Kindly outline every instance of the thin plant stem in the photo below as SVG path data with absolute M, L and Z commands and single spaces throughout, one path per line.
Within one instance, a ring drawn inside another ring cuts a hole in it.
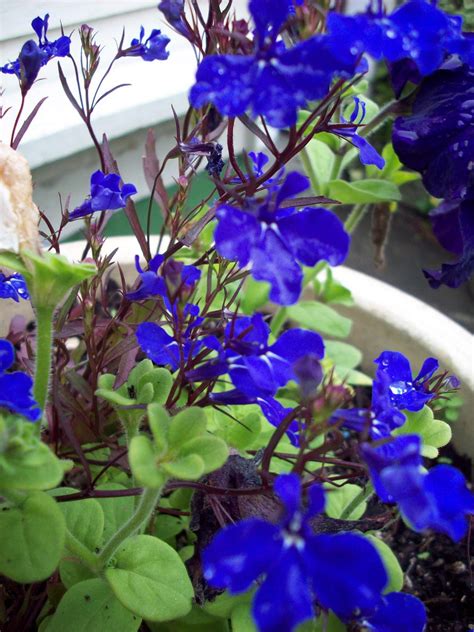
M 83 562 L 88 568 L 94 572 L 98 572 L 100 568 L 98 561 L 97 556 L 83 544 L 66 528 L 66 536 L 65 545 L 68 551 Z
M 311 161 L 307 147 L 304 147 L 300 154 L 301 159 L 304 169 L 310 180 L 311 184 L 314 194 L 321 193 L 321 184 L 319 180 L 316 172 L 312 165 Z
M 50 307 L 40 307 L 36 309 L 36 354 L 35 365 L 34 388 L 34 397 L 40 408 L 44 412 L 48 396 L 52 359 L 52 344 L 53 338 L 52 333 L 54 309 Z M 38 426 L 40 430 L 40 424 Z
M 353 233 L 365 215 L 369 207 L 369 204 L 356 204 L 353 208 L 346 220 L 344 226 L 347 232 L 351 234 Z
M 109 540 L 105 545 L 100 553 L 97 557 L 97 562 L 100 567 L 104 567 L 120 546 L 124 540 L 136 533 L 149 519 L 161 496 L 163 488 L 155 489 L 145 488 L 135 513 Z
M 370 499 L 375 493 L 372 484 L 369 483 L 347 506 L 343 511 L 340 517 L 341 520 L 348 520 L 352 513 L 356 509 L 364 502 Z

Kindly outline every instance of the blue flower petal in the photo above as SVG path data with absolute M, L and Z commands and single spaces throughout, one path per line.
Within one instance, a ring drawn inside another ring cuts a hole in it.
M 321 336 L 315 332 L 296 328 L 285 331 L 269 349 L 269 352 L 286 360 L 291 365 L 299 359 L 310 354 L 315 356 L 321 360 L 324 356 L 325 349 L 323 340 Z
M 325 260 L 332 266 L 341 265 L 345 260 L 349 251 L 350 237 L 345 231 L 342 223 L 336 215 L 324 208 L 306 208 L 278 221 L 280 232 L 294 256 L 305 265 L 314 266 L 318 261 Z
M 253 615 L 258 626 L 259 632 L 292 632 L 299 623 L 314 616 L 313 600 L 302 558 L 302 554 L 294 547 L 289 547 L 284 553 L 256 593 L 252 609 Z
M 381 594 L 387 583 L 388 579 L 383 563 L 374 546 L 361 536 L 347 533 L 334 535 L 318 535 L 307 540 L 304 558 L 307 566 L 307 572 L 312 576 L 313 588 L 322 607 L 332 609 L 341 620 L 351 620 L 357 616 L 371 614 L 381 602 Z M 340 559 L 340 564 L 334 561 Z
M 363 624 L 372 632 L 424 632 L 427 619 L 425 606 L 419 599 L 412 595 L 398 592 L 393 592 L 384 596 L 383 603 L 372 616 L 364 620 Z
M 5 372 L 7 370 L 13 365 L 15 358 L 14 347 L 9 341 L 4 339 L 0 339 L 0 374 Z
M 241 266 L 247 265 L 250 259 L 252 249 L 258 242 L 261 235 L 262 229 L 257 219 L 249 213 L 242 211 L 231 206 L 224 205 L 220 207 L 217 212 L 217 216 L 219 220 L 214 235 L 217 249 L 220 255 L 231 260 L 237 260 Z
M 228 589 L 232 593 L 238 593 L 247 590 L 255 580 L 277 563 L 281 555 L 283 543 L 279 535 L 279 528 L 260 519 L 249 519 L 235 524 L 220 531 L 203 553 L 203 562 L 204 576 L 211 586 Z

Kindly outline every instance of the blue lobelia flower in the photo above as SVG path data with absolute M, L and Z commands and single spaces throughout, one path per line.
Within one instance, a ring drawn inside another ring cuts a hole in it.
M 277 524 L 272 524 L 261 519 L 253 518 L 241 521 L 220 531 L 203 553 L 204 577 L 212 586 L 228 590 L 233 594 L 245 591 L 258 579 L 264 577 L 256 591 L 252 611 L 260 632 L 291 632 L 301 622 L 314 616 L 314 600 L 323 608 L 333 610 L 342 620 L 350 620 L 362 615 L 370 616 L 382 602 L 382 593 L 388 578 L 381 559 L 373 546 L 362 536 L 349 533 L 333 535 L 314 535 L 309 520 L 324 510 L 325 502 L 324 489 L 314 484 L 309 491 L 309 503 L 307 509 L 302 509 L 300 480 L 294 473 L 277 476 L 273 487 L 283 506 L 282 516 Z
M 378 370 L 373 383 L 372 394 L 372 400 L 370 409 L 361 408 L 345 409 L 339 409 L 335 411 L 330 419 L 331 423 L 340 423 L 344 426 L 360 432 L 365 430 L 369 430 L 370 436 L 374 439 L 378 439 L 390 436 L 391 431 L 405 423 L 406 417 L 392 401 L 390 389 L 390 376 L 382 371 Z
M 29 300 L 30 297 L 25 280 L 21 274 L 16 273 L 8 277 L 0 272 L 0 299 L 12 299 L 18 303 L 20 298 L 24 300 Z
M 327 22 L 328 31 L 339 39 L 340 44 L 343 49 L 350 47 L 361 54 L 366 53 L 377 59 L 384 59 L 391 64 L 409 60 L 408 70 L 410 78 L 426 76 L 437 70 L 448 55 L 457 54 L 467 63 L 472 63 L 474 59 L 474 47 L 470 39 L 462 34 L 462 18 L 448 15 L 434 5 L 424 0 L 413 0 L 405 3 L 389 15 L 383 15 L 381 11 L 369 9 L 366 13 L 353 16 L 346 16 L 330 12 Z M 397 77 L 398 92 L 403 85 L 403 80 Z
M 120 186 L 121 177 L 114 173 L 105 174 L 100 170 L 98 170 L 91 175 L 90 184 L 90 197 L 84 201 L 82 205 L 74 209 L 69 215 L 69 220 L 74 220 L 94 213 L 98 211 L 114 210 L 123 208 L 126 204 L 126 200 L 132 195 L 138 192 L 136 188 L 133 184 L 124 184 Z
M 417 598 L 409 594 L 395 592 L 384 595 L 383 602 L 374 614 L 362 621 L 363 625 L 371 632 L 424 632 L 427 620 L 425 605 Z
M 188 38 L 189 37 L 189 33 L 183 19 L 184 7 L 184 0 L 162 0 L 158 5 L 158 9 L 163 13 L 168 23 L 178 31 L 179 33 Z
M 465 195 L 474 171 L 474 115 L 472 105 L 474 97 L 474 68 L 456 63 L 453 67 L 440 70 L 423 81 L 412 107 L 412 112 L 409 116 L 396 118 L 393 128 L 393 146 L 400 160 L 406 165 L 422 174 L 424 185 L 432 196 L 454 200 L 461 200 Z
M 134 38 L 131 42 L 130 48 L 122 52 L 122 56 L 140 56 L 144 61 L 165 60 L 169 57 L 169 52 L 165 49 L 170 40 L 167 36 L 162 34 L 160 30 L 156 29 L 153 29 L 147 39 L 143 41 L 145 34 L 145 30 L 143 26 L 140 29 L 140 35 L 139 39 Z
M 443 203 L 447 211 L 442 226 L 440 221 L 435 219 L 433 223 L 434 232 L 443 246 L 461 256 L 458 260 L 452 263 L 443 263 L 440 270 L 423 270 L 424 274 L 433 288 L 437 288 L 443 284 L 453 288 L 457 288 L 471 277 L 474 271 L 474 171 L 473 173 L 473 184 L 468 190 L 463 200 Z
M 271 283 L 270 300 L 283 305 L 290 305 L 297 301 L 301 292 L 303 275 L 301 264 L 312 266 L 324 259 L 334 266 L 343 263 L 348 254 L 350 239 L 338 217 L 324 207 L 299 209 L 284 207 L 283 202 L 308 188 L 309 180 L 296 172 L 291 172 L 280 186 L 269 191 L 264 201 L 260 203 L 255 200 L 250 200 L 244 209 L 225 204 L 218 208 L 216 213 L 218 221 L 214 236 L 218 253 L 225 258 L 238 261 L 241 267 L 250 266 L 250 272 L 256 280 Z
M 362 457 L 368 466 L 370 474 L 376 493 L 383 502 L 392 503 L 396 501 L 384 486 L 381 477 L 381 473 L 388 468 L 400 468 L 400 471 L 407 467 L 420 468 L 422 464 L 421 447 L 422 442 L 419 435 L 404 435 L 391 439 L 389 442 L 376 446 L 367 443 L 363 443 L 360 449 Z
M 41 411 L 32 394 L 33 382 L 30 376 L 22 372 L 17 372 L 5 373 L 13 365 L 15 357 L 13 345 L 7 340 L 0 339 L 0 408 L 5 408 L 15 413 L 22 415 L 31 421 L 37 421 L 41 416 Z
M 273 345 L 268 344 L 270 329 L 259 313 L 251 317 L 243 317 L 231 322 L 226 326 L 223 344 L 213 337 L 206 338 L 205 345 L 218 352 L 216 358 L 187 373 L 187 380 L 192 381 L 202 381 L 212 379 L 228 373 L 235 388 L 249 398 L 248 403 L 258 398 L 265 399 L 272 396 L 291 379 L 295 379 L 294 364 L 301 358 L 309 354 L 321 359 L 324 355 L 324 344 L 319 334 L 301 329 L 292 329 L 283 333 Z M 224 394 L 227 398 L 232 397 L 233 391 Z
M 48 40 L 47 35 L 49 14 L 46 14 L 44 18 L 37 17 L 32 21 L 31 25 L 38 37 L 38 44 L 32 40 L 28 40 L 22 47 L 18 59 L 5 65 L 0 68 L 0 72 L 7 74 L 14 74 L 19 78 L 23 94 L 30 89 L 38 74 L 41 67 L 45 65 L 54 57 L 64 57 L 69 54 L 70 46 L 70 38 L 67 36 L 62 36 L 52 42 Z
M 456 541 L 460 540 L 466 533 L 468 526 L 467 516 L 474 514 L 474 494 L 468 489 L 465 478 L 460 471 L 450 465 L 437 465 L 427 472 L 416 466 L 402 466 L 387 467 L 380 472 L 380 481 L 386 491 L 398 505 L 401 512 L 415 531 L 421 532 L 429 529 L 446 534 Z
M 353 97 L 355 105 L 349 121 L 341 116 L 341 123 L 349 125 L 346 127 L 333 127 L 331 131 L 341 137 L 346 139 L 354 145 L 359 151 L 359 158 L 363 165 L 374 165 L 380 169 L 384 169 L 385 161 L 382 157 L 366 139 L 357 134 L 358 126 L 362 124 L 366 114 L 366 103 L 357 97 Z
M 191 88 L 190 97 L 192 105 L 197 108 L 212 102 L 222 115 L 232 117 L 243 115 L 250 108 L 255 115 L 263 115 L 271 125 L 279 129 L 296 124 L 298 108 L 305 106 L 307 102 L 321 98 L 325 95 L 334 76 L 350 77 L 358 70 L 360 54 L 347 46 L 343 49 L 328 35 L 316 35 L 288 49 L 282 41 L 277 41 L 278 34 L 290 14 L 291 3 L 287 0 L 250 0 L 249 7 L 255 26 L 252 55 L 213 55 L 205 57 L 198 68 L 195 85 Z
M 424 405 L 434 397 L 435 393 L 429 392 L 429 382 L 433 375 L 439 369 L 439 362 L 434 358 L 430 357 L 425 360 L 417 376 L 413 377 L 409 360 L 401 353 L 393 351 L 385 351 L 374 361 L 378 366 L 377 376 L 382 372 L 389 377 L 389 386 L 390 398 L 394 406 L 400 410 L 418 411 L 422 409 Z

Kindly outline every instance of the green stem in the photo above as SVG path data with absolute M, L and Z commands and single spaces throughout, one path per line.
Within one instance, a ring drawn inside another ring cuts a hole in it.
M 305 146 L 300 153 L 300 155 L 304 169 L 308 177 L 309 177 L 314 194 L 321 194 L 321 184 L 319 180 L 315 170 L 313 167 L 307 148 Z
M 52 330 L 54 309 L 47 307 L 39 307 L 36 311 L 36 357 L 34 387 L 34 397 L 42 411 L 44 411 L 48 396 L 49 384 L 52 360 Z
M 87 567 L 96 574 L 100 569 L 100 565 L 98 563 L 98 557 L 83 544 L 66 528 L 66 538 L 65 545 L 68 551 L 76 557 Z
M 104 546 L 97 558 L 97 562 L 100 567 L 105 567 L 118 548 L 119 548 L 123 541 L 138 531 L 142 525 L 148 521 L 160 498 L 163 488 L 155 489 L 146 488 L 143 492 L 138 506 L 135 513 L 110 539 Z
M 342 513 L 340 517 L 341 520 L 348 520 L 351 515 L 356 508 L 365 501 L 369 499 L 374 493 L 374 488 L 370 482 L 349 504 Z
M 351 234 L 356 228 L 365 215 L 369 207 L 369 204 L 356 204 L 353 208 L 346 220 L 344 226 L 347 232 Z

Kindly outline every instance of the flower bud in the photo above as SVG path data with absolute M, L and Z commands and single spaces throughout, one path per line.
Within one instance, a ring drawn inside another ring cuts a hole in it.
M 0 251 L 5 250 L 17 253 L 23 250 L 39 252 L 39 211 L 32 199 L 32 179 L 28 163 L 21 154 L 4 143 L 0 143 Z

